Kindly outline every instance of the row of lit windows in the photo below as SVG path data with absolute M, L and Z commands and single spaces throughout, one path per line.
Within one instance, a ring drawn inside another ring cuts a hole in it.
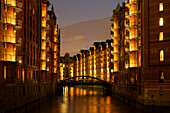
M 164 34 L 165 33 L 161 32 L 159 34 L 159 41 L 163 41 L 164 39 Z M 164 20 L 162 16 L 160 19 L 159 17 L 159 26 L 163 26 L 164 24 Z M 163 11 L 163 3 L 159 3 L 159 11 Z
M 164 60 L 164 50 L 160 50 L 160 62 L 163 62 Z M 160 19 L 159 17 L 159 26 L 163 26 L 164 22 L 164 20 L 162 16 Z M 162 32 L 160 32 L 159 35 L 159 41 L 163 41 L 163 40 L 164 36 L 163 38 L 164 33 Z M 159 3 L 159 11 L 163 11 L 163 3 Z

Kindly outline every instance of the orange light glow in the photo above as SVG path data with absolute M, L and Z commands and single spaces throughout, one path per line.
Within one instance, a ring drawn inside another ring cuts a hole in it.
M 159 3 L 159 11 L 163 11 L 163 3 Z
M 160 32 L 159 35 L 159 41 L 163 41 L 163 32 Z
M 25 78 L 25 72 L 23 68 L 22 71 L 22 80 L 24 84 Z
M 6 66 L 4 66 L 4 79 L 6 79 Z
M 163 21 L 164 23 L 163 19 L 164 18 L 159 18 L 159 26 L 163 26 Z
M 161 50 L 160 53 L 160 61 L 164 61 L 164 50 Z

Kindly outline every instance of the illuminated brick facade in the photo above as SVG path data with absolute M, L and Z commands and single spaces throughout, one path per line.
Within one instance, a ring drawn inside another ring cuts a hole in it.
M 138 100 L 142 103 L 148 105 L 152 104 L 159 105 L 163 105 L 168 106 L 168 100 L 170 93 L 169 88 L 170 90 L 170 77 L 168 76 L 170 72 L 169 70 L 169 60 L 170 52 L 169 45 L 170 47 L 169 40 L 170 35 L 169 26 L 170 28 L 168 13 L 169 15 L 169 10 L 168 6 L 170 5 L 170 1 L 156 0 L 157 1 L 151 0 L 127 0 L 122 4 L 122 8 L 118 3 L 116 10 L 113 10 L 113 15 L 111 19 L 112 22 L 111 29 L 112 48 L 113 52 L 112 51 L 113 60 L 111 59 L 113 67 L 114 67 L 112 73 L 114 77 L 114 81 L 117 87 L 117 91 L 120 95 L 124 95 L 129 96 Z
M 48 0 L 1 0 L 0 7 L 1 8 L 0 12 L 1 16 L 0 21 L 0 82 L 1 86 L 0 94 L 1 92 L 0 98 L 1 102 L 0 105 L 3 108 L 0 108 L 0 112 L 13 108 L 21 104 L 35 100 L 44 96 L 52 93 L 55 89 L 55 84 L 59 75 L 59 70 L 60 48 L 60 31 L 56 22 L 56 18 L 53 7 L 47 11 L 47 9 L 50 4 Z M 17 97 L 17 101 L 15 98 L 12 97 Z
M 51 11 L 47 11 L 47 7 L 51 4 L 46 0 L 40 0 L 36 1 L 30 0 L 2 0 L 1 5 L 1 27 L 0 48 L 0 59 L 3 64 L 3 68 L 0 69 L 2 73 L 1 78 L 8 82 L 42 82 L 51 81 L 52 77 L 55 82 L 58 75 L 56 74 L 59 70 L 60 44 L 60 32 L 58 26 L 56 23 L 56 17 L 52 6 Z
M 73 70 L 74 76 L 90 76 L 98 78 L 104 80 L 108 82 L 110 82 L 112 77 L 111 72 L 111 40 L 106 40 L 106 42 L 94 42 L 93 46 L 95 47 L 90 47 L 89 50 L 82 50 L 81 49 L 80 54 L 75 55 L 73 58 Z
M 60 75 L 59 80 L 64 80 L 68 78 L 73 77 L 73 59 L 74 58 L 70 57 L 69 53 L 66 53 L 64 57 L 60 57 Z

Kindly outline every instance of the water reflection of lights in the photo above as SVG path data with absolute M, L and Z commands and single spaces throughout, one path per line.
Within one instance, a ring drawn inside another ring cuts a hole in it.
M 99 88 L 101 87 L 97 87 L 97 90 L 95 86 L 93 86 L 93 88 L 90 86 L 85 87 L 87 86 L 83 87 L 85 86 L 82 87 L 69 87 L 65 86 L 67 87 L 63 87 L 63 96 L 70 96 L 72 98 L 75 96 L 84 96 L 89 95 L 93 96 L 91 95 L 95 96 L 99 94 L 103 94 L 103 92 L 100 92 L 99 93 L 98 88 Z M 101 91 L 102 91 L 102 86 L 100 90 Z
M 61 109 L 62 113 L 68 113 L 68 101 L 69 103 L 68 97 L 63 97 L 63 103 L 61 105 Z
M 79 88 L 76 88 L 76 96 L 79 96 Z
M 85 90 L 83 91 L 84 95 L 87 95 L 87 90 Z
M 74 96 L 74 88 L 72 87 L 70 87 L 70 96 Z
M 64 96 L 68 96 L 68 87 L 66 86 L 67 87 L 63 87 L 63 94 Z
M 70 87 L 70 99 L 73 100 L 74 98 L 74 88 L 72 87 Z
M 83 93 L 83 89 L 80 89 L 80 94 L 82 97 Z
M 97 95 L 97 90 L 96 92 L 95 90 L 93 95 Z
M 111 99 L 108 95 L 108 97 L 106 97 L 106 104 L 111 104 Z
M 93 91 L 89 91 L 89 94 L 92 95 L 93 93 Z

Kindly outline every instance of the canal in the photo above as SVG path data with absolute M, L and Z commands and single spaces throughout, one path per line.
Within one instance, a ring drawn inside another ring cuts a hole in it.
M 135 108 L 109 96 L 105 96 L 103 93 L 103 88 L 98 86 L 92 88 L 91 86 L 78 86 L 76 87 L 65 87 L 63 90 L 63 94 L 62 96 L 58 96 L 52 99 L 50 99 L 40 104 L 40 106 L 34 108 L 33 110 L 29 111 L 29 113 L 143 113 Z
M 103 92 L 103 87 L 99 86 L 78 86 L 74 87 L 64 87 L 63 90 L 62 95 L 59 95 L 55 97 L 50 97 L 46 99 L 40 103 L 38 102 L 30 103 L 30 105 L 27 105 L 13 111 L 6 113 L 148 113 L 147 111 L 143 112 L 130 105 L 127 104 L 117 99 L 110 96 L 106 96 Z M 165 113 L 163 112 L 157 112 L 160 113 Z

